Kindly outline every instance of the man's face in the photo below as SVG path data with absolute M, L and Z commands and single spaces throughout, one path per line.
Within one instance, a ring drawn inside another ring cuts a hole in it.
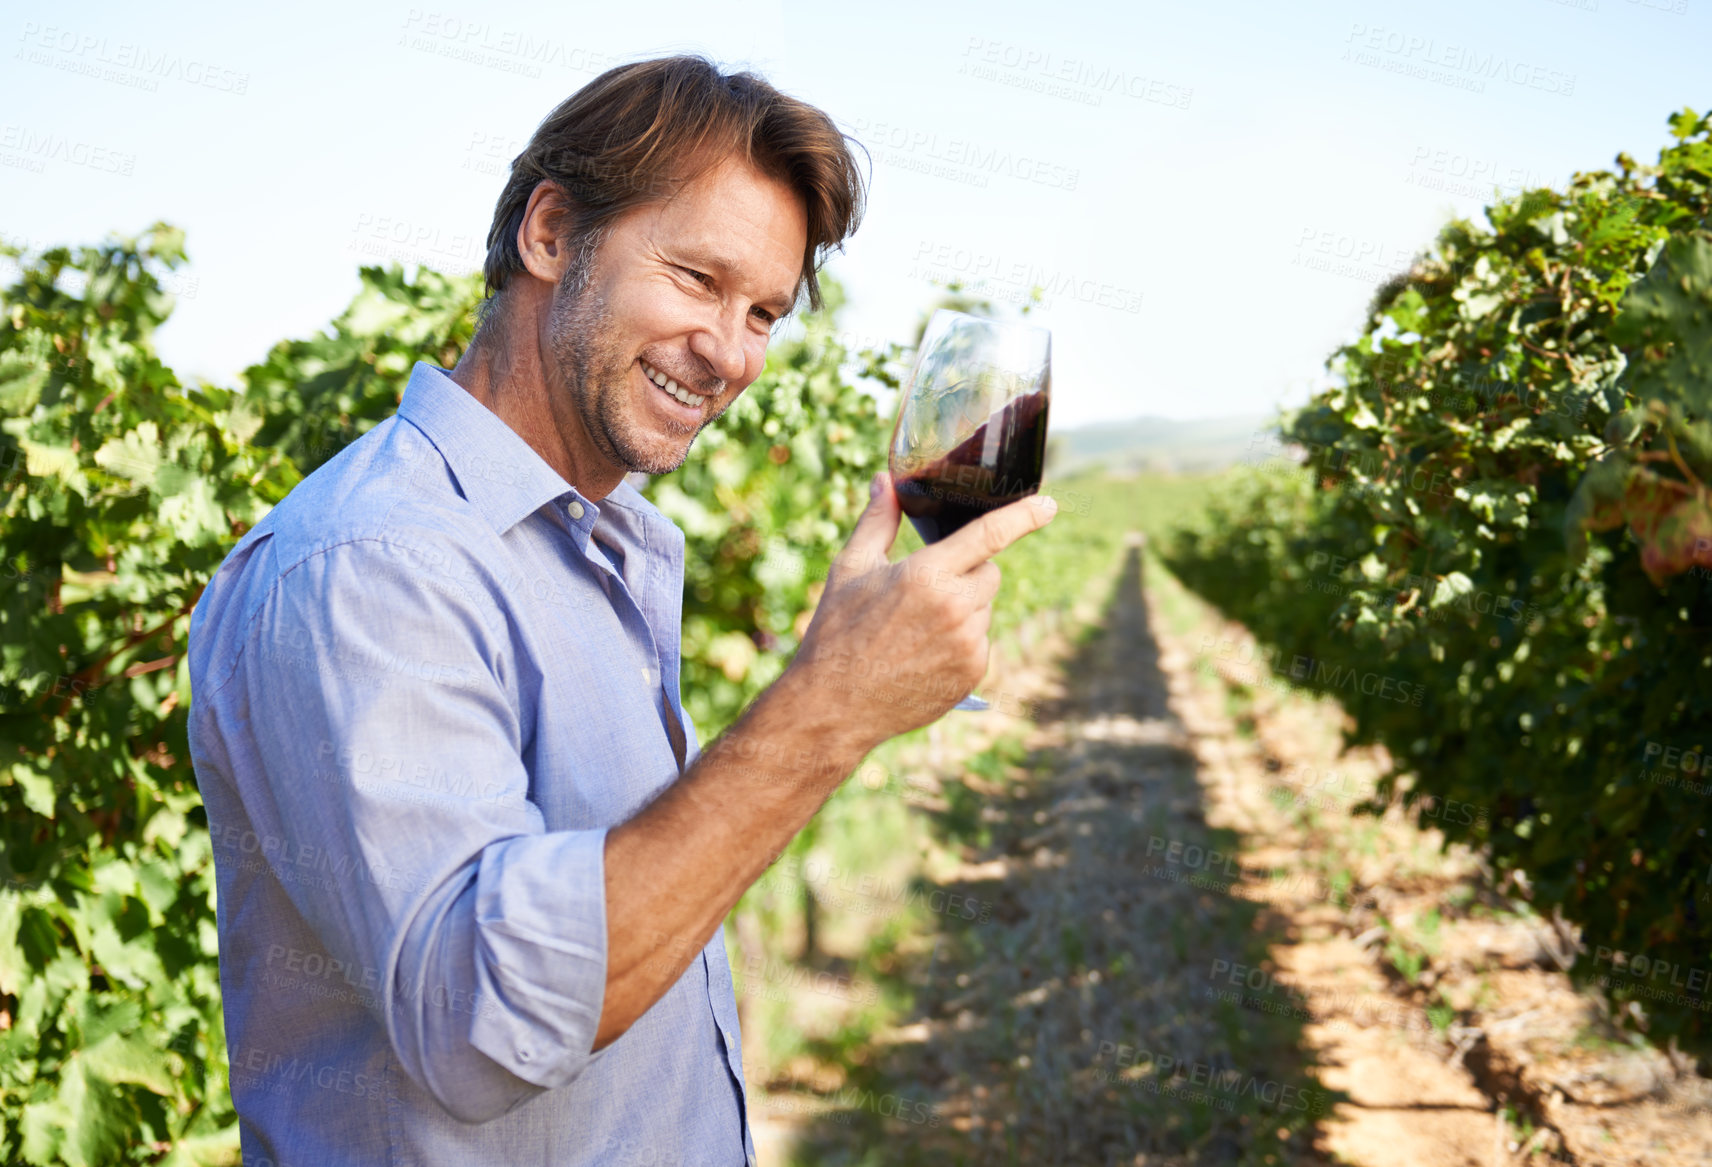
M 761 372 L 773 322 L 789 309 L 799 280 L 807 233 L 806 210 L 789 186 L 764 176 L 740 159 L 731 159 L 687 185 L 668 203 L 640 207 L 620 217 L 599 250 L 586 289 L 576 295 L 574 263 L 557 289 L 548 321 L 552 407 L 562 426 L 570 409 L 600 456 L 622 470 L 661 475 L 680 467 L 696 434 L 729 406 Z M 656 383 L 661 376 L 677 384 L 676 395 Z

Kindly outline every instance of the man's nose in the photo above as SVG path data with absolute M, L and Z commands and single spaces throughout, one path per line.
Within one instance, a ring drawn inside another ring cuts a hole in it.
M 733 305 L 705 323 L 690 336 L 690 350 L 707 361 L 713 373 L 728 383 L 741 381 L 746 370 L 742 314 L 746 309 Z

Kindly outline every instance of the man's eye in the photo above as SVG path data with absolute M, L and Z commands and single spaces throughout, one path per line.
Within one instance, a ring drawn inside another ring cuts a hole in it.
M 752 310 L 758 314 L 769 327 L 775 325 L 780 318 L 766 309 L 757 306 Z M 705 284 L 711 281 L 711 277 L 704 273 L 677 264 L 679 270 Z

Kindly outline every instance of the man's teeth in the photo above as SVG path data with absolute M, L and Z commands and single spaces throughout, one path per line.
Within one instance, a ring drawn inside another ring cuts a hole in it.
M 684 404 L 700 408 L 701 397 L 684 389 L 664 374 L 654 369 L 645 362 L 641 362 L 646 376 L 658 386 Z

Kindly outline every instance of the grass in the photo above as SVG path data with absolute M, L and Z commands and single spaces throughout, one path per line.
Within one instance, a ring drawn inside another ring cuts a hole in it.
M 1436 908 L 1424 913 L 1415 920 L 1412 928 L 1403 928 L 1385 916 L 1380 916 L 1378 922 L 1387 932 L 1384 954 L 1388 963 L 1410 984 L 1419 984 L 1423 973 L 1433 957 L 1438 955 L 1442 947 L 1441 918 Z

